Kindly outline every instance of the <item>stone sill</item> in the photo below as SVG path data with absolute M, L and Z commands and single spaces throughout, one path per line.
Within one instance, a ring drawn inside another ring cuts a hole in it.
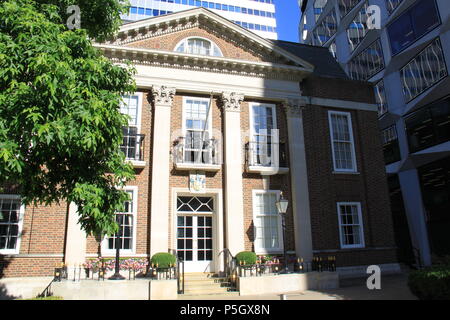
M 257 173 L 269 175 L 282 174 L 286 174 L 289 172 L 289 168 L 283 167 L 278 168 L 276 167 L 253 166 L 248 166 L 247 168 L 247 172 L 252 173 Z

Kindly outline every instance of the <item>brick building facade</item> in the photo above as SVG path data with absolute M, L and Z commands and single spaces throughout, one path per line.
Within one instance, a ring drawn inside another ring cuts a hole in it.
M 199 8 L 123 25 L 116 39 L 98 46 L 107 57 L 118 63 L 129 59 L 136 65 L 138 92 L 124 98 L 122 109 L 132 117 L 122 149 L 135 167 L 136 179 L 128 184 L 132 200 L 127 212 L 121 256 L 147 258 L 158 252 L 175 252 L 186 260 L 187 272 L 223 271 L 223 250 L 227 247 L 234 255 L 246 249 L 261 254 L 281 255 L 284 247 L 294 256 L 310 261 L 314 255 L 336 255 L 338 269 L 343 273 L 357 272 L 374 263 L 391 270 L 397 267 L 385 172 L 377 125 L 377 112 L 372 87 L 367 83 L 349 80 L 325 49 L 280 41 L 267 41 L 203 8 Z M 0 249 L 1 277 L 46 276 L 59 264 L 79 265 L 89 258 L 114 256 L 114 241 L 85 236 L 76 223 L 76 210 L 73 206 L 27 207 L 17 205 L 17 195 L 0 195 L 4 205 L 21 216 L 18 223 L 20 234 L 13 250 Z M 289 201 L 286 224 L 288 236 L 283 244 L 281 221 L 274 204 L 282 193 Z

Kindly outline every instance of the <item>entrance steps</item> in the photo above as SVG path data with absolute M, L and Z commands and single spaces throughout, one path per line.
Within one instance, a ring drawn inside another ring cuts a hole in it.
M 219 277 L 212 273 L 185 273 L 185 291 L 183 296 L 188 297 L 188 296 L 211 295 L 239 295 L 239 292 L 230 292 L 228 288 L 228 284 L 226 278 Z

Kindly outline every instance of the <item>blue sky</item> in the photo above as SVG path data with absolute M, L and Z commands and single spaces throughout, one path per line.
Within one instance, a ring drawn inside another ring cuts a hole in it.
M 295 42 L 299 42 L 298 33 L 298 29 L 300 17 L 300 11 L 297 0 L 275 0 L 277 25 L 278 39 L 283 40 Z

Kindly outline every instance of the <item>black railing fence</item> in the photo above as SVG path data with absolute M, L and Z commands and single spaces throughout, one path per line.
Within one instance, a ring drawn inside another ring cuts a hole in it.
M 284 168 L 288 167 L 288 161 L 285 143 L 265 142 L 248 142 L 245 146 L 246 153 L 246 162 L 247 166 L 264 167 L 277 167 Z
M 133 127 L 123 127 L 123 141 L 120 147 L 121 151 L 124 153 L 127 160 L 144 161 L 144 142 L 145 134 L 137 134 L 137 129 Z
M 237 291 L 238 283 L 237 284 L 239 273 L 236 258 L 232 255 L 229 249 L 225 248 L 220 254 L 224 254 L 224 275 L 226 279 L 226 283 L 228 287 L 228 291 Z
M 305 261 L 301 258 L 289 261 L 289 265 L 292 266 L 293 273 L 322 272 L 336 272 L 336 256 L 314 256 L 312 261 Z M 284 270 L 284 261 L 277 258 L 275 258 L 269 261 L 263 261 L 259 260 L 254 264 L 248 265 L 241 263 L 237 266 L 237 273 L 239 277 L 273 275 L 281 274 Z

